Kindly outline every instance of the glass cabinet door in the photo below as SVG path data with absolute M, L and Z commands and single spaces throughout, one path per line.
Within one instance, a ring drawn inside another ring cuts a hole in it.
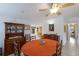
M 6 23 L 5 28 L 6 26 L 5 31 L 7 33 L 23 33 L 24 31 L 24 25 L 20 24 L 12 23 Z
M 11 32 L 11 28 L 10 25 L 7 25 L 6 28 L 6 33 L 10 33 Z
M 15 33 L 16 32 L 16 28 L 15 25 L 11 25 L 11 33 Z
M 17 28 L 17 33 L 19 33 L 23 32 L 23 27 L 20 25 L 18 25 Z

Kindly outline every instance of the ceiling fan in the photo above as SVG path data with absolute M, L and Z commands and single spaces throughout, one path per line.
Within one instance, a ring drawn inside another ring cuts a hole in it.
M 51 3 L 49 7 L 51 8 L 45 9 L 41 9 L 38 11 L 47 11 L 48 10 L 49 11 L 47 15 L 45 16 L 48 16 L 54 14 L 58 16 L 61 15 L 61 11 L 60 13 L 61 9 L 74 5 L 74 3 Z

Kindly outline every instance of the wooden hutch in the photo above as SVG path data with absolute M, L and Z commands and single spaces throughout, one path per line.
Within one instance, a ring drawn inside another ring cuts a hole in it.
M 17 44 L 20 44 L 20 49 L 22 46 L 26 41 L 24 35 L 24 24 L 15 23 L 11 23 L 5 22 L 5 35 L 4 48 L 4 55 L 8 55 L 14 53 L 15 49 L 14 48 L 14 41 L 16 40 L 20 42 Z

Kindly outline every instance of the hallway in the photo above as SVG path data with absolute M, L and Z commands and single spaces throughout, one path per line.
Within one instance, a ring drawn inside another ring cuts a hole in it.
M 67 40 L 66 44 L 62 49 L 62 56 L 79 56 L 79 49 L 78 40 L 77 40 L 72 37 L 70 37 L 70 40 Z

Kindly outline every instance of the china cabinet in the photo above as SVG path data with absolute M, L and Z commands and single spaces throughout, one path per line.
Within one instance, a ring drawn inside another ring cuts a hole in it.
M 20 42 L 16 44 L 20 44 L 20 49 L 21 47 L 25 42 L 24 31 L 24 24 L 14 23 L 9 23 L 5 22 L 5 35 L 4 48 L 4 55 L 8 55 L 14 53 L 15 49 L 14 48 L 14 41 L 16 41 L 16 40 Z

